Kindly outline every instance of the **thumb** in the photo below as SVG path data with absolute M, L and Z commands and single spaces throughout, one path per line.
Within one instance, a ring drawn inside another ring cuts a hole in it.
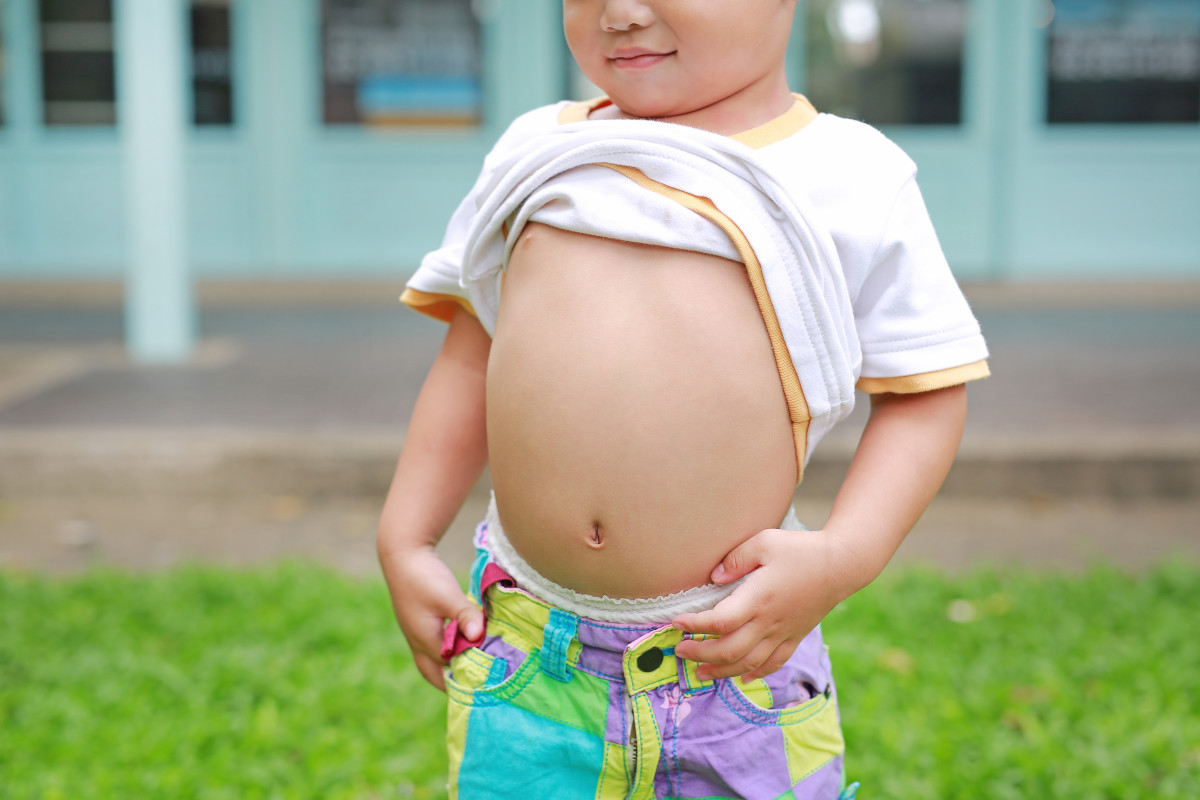
M 460 630 L 466 639 L 473 642 L 481 638 L 484 633 L 484 615 L 479 608 L 464 597 L 464 601 L 454 615 Z
M 751 538 L 728 553 L 722 561 L 711 573 L 711 578 L 714 583 L 725 584 L 735 581 L 749 574 L 762 565 L 760 534 Z

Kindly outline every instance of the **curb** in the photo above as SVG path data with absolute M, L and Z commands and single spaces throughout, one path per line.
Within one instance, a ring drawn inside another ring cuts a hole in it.
M 0 431 L 0 488 L 9 496 L 65 496 L 102 494 L 134 500 L 140 496 L 198 496 L 303 495 L 311 498 L 385 495 L 404 439 L 403 430 L 274 432 L 214 430 L 53 429 Z M 943 496 L 998 498 L 1041 496 L 1122 499 L 1147 498 L 1182 498 L 1200 496 L 1200 436 L 1164 435 L 1160 441 L 1095 441 L 1032 439 L 1028 441 L 968 439 L 941 491 Z M 803 495 L 833 497 L 849 466 L 853 447 L 838 440 L 816 454 L 807 466 Z M 486 474 L 474 491 L 487 493 L 491 481 Z

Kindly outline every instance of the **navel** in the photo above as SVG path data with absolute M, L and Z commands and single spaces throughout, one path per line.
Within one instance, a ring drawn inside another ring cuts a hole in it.
M 601 549 L 604 545 L 605 535 L 599 522 L 595 521 L 592 525 L 591 533 L 587 540 L 588 545 L 594 549 Z

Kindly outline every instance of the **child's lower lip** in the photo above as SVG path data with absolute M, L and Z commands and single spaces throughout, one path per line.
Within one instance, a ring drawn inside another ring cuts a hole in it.
M 662 54 L 647 54 L 630 57 L 618 57 L 612 59 L 613 65 L 620 69 L 638 70 L 651 67 L 667 59 L 672 53 L 664 53 Z

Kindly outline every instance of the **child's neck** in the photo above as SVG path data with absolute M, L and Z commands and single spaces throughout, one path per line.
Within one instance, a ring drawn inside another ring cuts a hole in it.
M 787 112 L 796 101 L 783 77 L 761 84 L 754 84 L 737 93 L 709 105 L 675 114 L 653 117 L 652 119 L 689 126 L 728 136 L 735 135 L 762 125 Z M 598 108 L 590 114 L 590 119 L 631 119 L 636 117 L 623 111 L 615 103 Z

